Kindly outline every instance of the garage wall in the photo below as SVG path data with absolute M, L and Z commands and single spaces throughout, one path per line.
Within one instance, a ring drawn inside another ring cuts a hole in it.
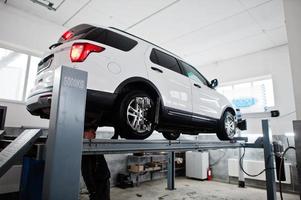
M 301 16 L 300 11 L 301 7 L 301 3 L 300 1 L 296 1 L 284 0 L 284 8 L 286 21 L 285 25 L 286 24 L 288 39 L 290 55 L 290 59 L 292 68 L 292 73 L 294 85 L 295 98 L 297 110 L 297 114 L 298 120 L 301 120 L 301 92 L 300 88 L 301 82 L 300 76 L 301 72 L 300 64 L 301 66 L 301 59 L 300 55 L 301 47 L 301 38 L 300 40 L 301 26 L 300 18 Z
M 36 116 L 32 116 L 26 109 L 26 108 L 25 104 L 21 103 L 12 103 L 0 101 L 0 105 L 3 106 L 7 106 L 7 114 L 6 118 L 5 127 L 19 127 L 23 126 L 28 127 L 35 127 L 48 128 L 49 124 L 49 121 L 45 119 L 41 119 L 40 117 Z
M 37 56 L 41 56 L 43 52 L 47 50 L 50 44 L 54 43 L 65 29 L 64 27 L 55 24 L 50 22 L 36 17 L 16 9 L 10 6 L 0 3 L 0 22 L 1 26 L 0 37 L 0 47 L 12 49 L 17 51 L 21 51 L 29 54 Z M 0 100 L 0 105 L 8 106 L 7 117 L 5 126 L 16 127 L 23 126 L 48 127 L 48 120 L 43 120 L 38 117 L 31 116 L 27 111 L 25 107 L 24 103 L 18 103 L 3 101 Z
M 271 120 L 271 126 L 273 134 L 282 134 L 290 132 L 293 132 L 292 127 L 292 121 L 296 118 L 294 98 L 290 65 L 288 47 L 287 45 L 281 46 L 266 50 L 243 56 L 204 66 L 199 67 L 199 70 L 209 79 L 218 78 L 220 84 L 246 79 L 268 75 L 271 75 L 273 80 L 275 103 L 275 109 L 279 109 L 282 116 Z M 248 133 L 261 133 L 261 125 L 259 120 L 248 120 Z
M 213 180 L 219 181 L 221 182 L 237 184 L 237 177 L 229 177 L 228 166 L 228 159 L 238 159 L 239 154 L 238 153 L 238 149 L 218 149 L 214 150 L 209 150 L 209 162 L 212 169 Z M 291 172 L 290 177 L 292 181 L 291 184 L 283 184 L 283 191 L 288 192 L 298 192 L 297 188 L 299 188 L 297 173 L 295 151 L 288 151 L 286 157 L 286 163 L 291 163 Z M 264 161 L 264 154 L 263 149 L 250 148 L 246 148 L 245 153 L 244 160 L 253 161 Z M 281 142 L 284 146 L 285 149 L 288 145 L 289 140 L 290 145 L 294 146 L 294 137 L 290 136 L 289 137 L 282 135 L 275 135 L 272 137 L 273 141 L 277 141 Z M 265 181 L 259 180 L 254 180 L 246 178 L 246 186 L 250 186 L 264 189 L 266 186 Z M 219 141 L 214 135 L 199 135 L 197 140 L 204 141 Z M 255 142 L 256 137 L 249 138 L 249 142 Z M 258 168 L 258 171 L 253 173 L 255 174 L 260 172 L 264 168 Z M 253 174 L 252 173 L 249 168 L 244 169 L 249 173 Z
M 31 53 L 34 55 L 40 55 L 52 44 L 56 42 L 65 29 L 64 27 L 45 20 L 39 18 L 16 9 L 12 7 L 1 3 L 0 6 L 0 22 L 1 26 L 0 37 L 0 43 L 3 47 L 3 45 L 8 46 Z

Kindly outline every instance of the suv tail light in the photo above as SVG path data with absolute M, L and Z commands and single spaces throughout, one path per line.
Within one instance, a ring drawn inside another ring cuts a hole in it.
M 70 31 L 66 31 L 62 36 L 62 37 L 64 40 L 68 40 L 72 38 L 74 35 L 74 33 Z
M 74 43 L 71 48 L 70 54 L 70 58 L 72 62 L 83 62 L 88 56 L 91 52 L 101 52 L 105 50 L 105 48 L 93 44 L 87 43 Z

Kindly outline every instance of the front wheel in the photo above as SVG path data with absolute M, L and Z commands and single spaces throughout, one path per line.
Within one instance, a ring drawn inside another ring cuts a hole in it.
M 121 101 L 119 113 L 119 121 L 118 125 L 120 132 L 121 137 L 128 139 L 145 139 L 151 135 L 154 129 L 155 104 L 151 96 L 146 93 L 147 92 L 141 91 L 133 91 L 126 95 Z
M 162 135 L 163 135 L 165 139 L 170 140 L 175 140 L 179 138 L 180 134 L 181 133 L 173 133 L 167 132 L 163 132 Z
M 223 114 L 223 115 L 220 121 L 218 129 L 217 136 L 220 140 L 229 140 L 233 139 L 236 133 L 236 126 L 235 117 L 231 112 L 227 111 Z

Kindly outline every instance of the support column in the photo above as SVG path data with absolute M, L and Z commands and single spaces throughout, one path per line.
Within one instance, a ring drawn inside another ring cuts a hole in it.
M 43 190 L 43 200 L 55 200 L 59 199 L 70 200 L 78 199 L 79 192 L 80 174 L 83 138 L 86 97 L 87 76 L 87 72 L 82 71 L 63 66 L 55 71 L 50 117 L 50 123 L 47 142 L 46 145 L 46 159 L 44 175 Z
M 283 0 L 284 11 L 285 17 L 285 21 L 288 39 L 288 43 L 289 53 L 291 68 L 293 84 L 294 93 L 297 119 L 301 121 L 301 80 L 300 76 L 301 72 L 301 55 L 300 57 L 301 49 L 301 36 L 300 38 L 301 32 L 301 11 L 300 13 L 301 7 L 301 1 L 299 0 Z
M 242 154 L 242 148 L 238 148 L 238 167 L 239 171 L 238 184 L 239 187 L 244 188 L 245 186 L 245 177 L 244 173 L 241 168 L 240 164 L 242 165 L 243 167 L 243 161 L 242 159 L 241 164 L 240 161 Z M 241 131 L 239 131 L 238 136 L 239 137 L 241 137 Z
M 266 173 L 266 182 L 267 196 L 267 200 L 276 200 L 276 191 L 275 172 L 274 160 L 273 151 L 273 147 L 271 143 L 271 137 L 269 133 L 269 126 L 268 121 L 269 120 L 265 119 L 263 120 L 262 120 L 263 140 L 264 150 L 264 154 Z
M 167 189 L 170 190 L 174 190 L 175 188 L 175 153 L 176 152 L 172 151 L 168 153 L 168 164 L 167 181 Z
M 301 49 L 301 36 L 300 38 L 301 32 L 301 0 L 283 0 L 284 11 L 286 28 L 288 40 L 288 44 L 290 61 L 292 75 L 294 94 L 295 100 L 296 114 L 297 120 L 293 122 L 293 127 L 295 135 L 296 155 L 298 175 L 299 183 L 299 187 L 300 197 L 301 199 L 301 160 L 300 162 L 301 154 L 301 144 L 300 146 L 301 138 L 301 77 L 300 79 L 301 71 L 301 55 L 300 57 Z

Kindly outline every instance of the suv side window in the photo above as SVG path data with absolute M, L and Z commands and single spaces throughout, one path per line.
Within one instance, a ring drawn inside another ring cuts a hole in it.
M 203 84 L 208 86 L 208 82 L 204 76 L 198 72 L 195 68 L 188 64 L 182 61 L 180 61 L 183 68 L 184 68 L 184 72 L 185 76 L 186 76 L 198 82 L 204 83 Z
M 155 49 L 153 49 L 150 56 L 150 60 L 154 63 L 171 70 L 173 71 L 181 74 L 182 73 L 179 65 L 177 59 L 172 56 L 165 53 L 159 50 Z
M 109 30 L 100 28 L 96 28 L 88 33 L 84 38 L 85 39 L 86 39 L 98 42 L 112 47 L 123 51 L 129 51 L 137 45 L 137 41 L 134 40 L 122 35 Z

